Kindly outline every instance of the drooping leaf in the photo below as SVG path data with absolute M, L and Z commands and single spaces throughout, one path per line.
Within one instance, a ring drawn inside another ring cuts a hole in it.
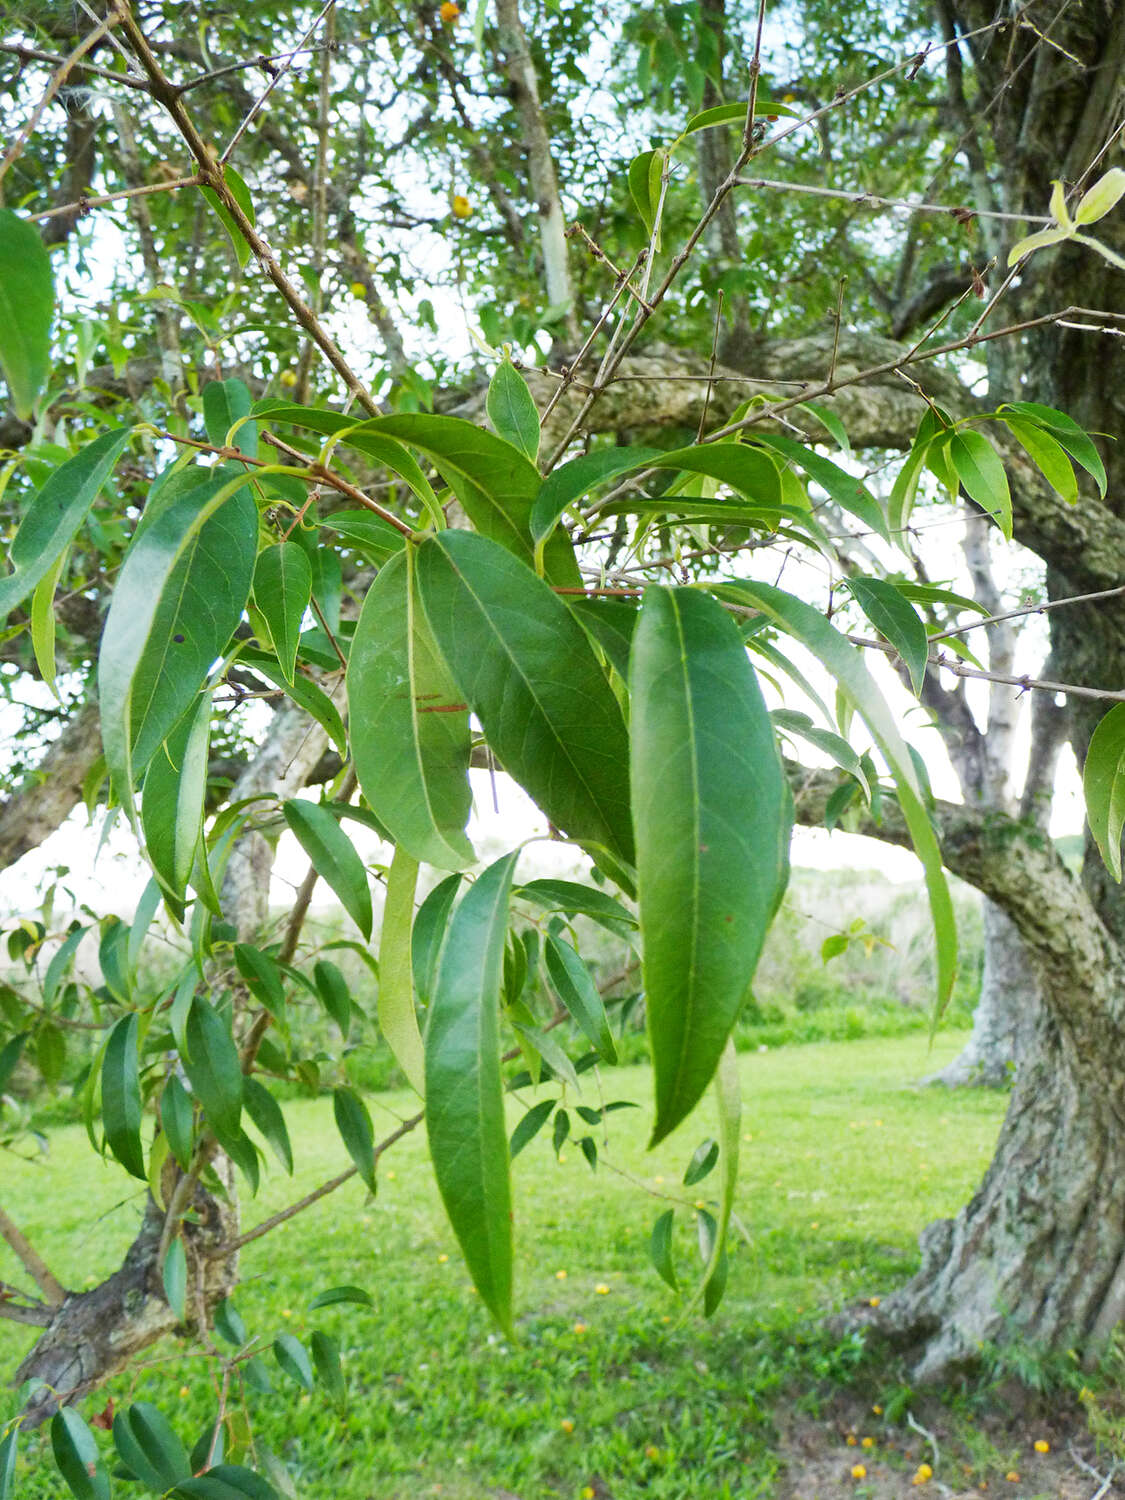
M 866 798 L 870 796 L 870 788 L 861 758 L 842 736 L 818 726 L 806 715 L 792 710 L 771 710 L 771 718 L 776 726 L 792 735 L 796 735 L 830 755 L 837 765 L 860 783 Z
M 255 605 L 265 620 L 284 677 L 289 685 L 293 682 L 301 624 L 312 593 L 312 571 L 306 552 L 299 544 L 289 541 L 270 546 L 259 554 L 254 572 L 253 591 Z
M 314 1381 L 312 1368 L 307 1351 L 294 1335 L 283 1333 L 274 1340 L 273 1349 L 275 1360 L 283 1372 L 296 1383 L 308 1391 L 312 1390 Z
M 449 531 L 423 544 L 418 553 L 418 579 L 422 601 L 439 648 L 500 761 L 562 830 L 577 840 L 602 845 L 628 864 L 633 852 L 629 823 L 627 735 L 620 707 L 581 627 L 549 587 L 518 560 L 486 538 L 462 531 Z
M 315 1330 L 311 1335 L 310 1346 L 313 1363 L 318 1377 L 336 1403 L 341 1407 L 347 1400 L 347 1390 L 341 1362 L 339 1341 L 321 1330 Z
M 345 1042 L 350 1034 L 351 1010 L 351 998 L 346 979 L 340 969 L 329 960 L 320 960 L 315 964 L 313 974 L 315 987 L 327 1012 L 339 1029 Z
M 412 1087 L 421 1094 L 425 1087 L 423 1046 L 415 1010 L 411 944 L 414 921 L 414 901 L 418 872 L 418 862 L 399 846 L 395 851 L 388 874 L 379 952 L 379 978 L 378 1009 L 380 1029 L 395 1059 Z
M 347 737 L 341 714 L 335 704 L 317 684 L 297 673 L 291 682 L 286 682 L 278 661 L 265 653 L 243 648 L 239 659 L 262 676 L 284 690 L 290 698 L 309 713 L 324 729 L 342 756 L 347 756 Z
M 693 1186 L 707 1177 L 714 1168 L 719 1158 L 719 1145 L 713 1138 L 706 1138 L 695 1150 L 683 1177 L 683 1183 L 685 1187 Z
M 93 1435 L 83 1419 L 73 1407 L 62 1407 L 53 1417 L 51 1425 L 51 1445 L 57 1468 L 76 1500 L 110 1500 L 110 1481 L 104 1467 Z
M 405 548 L 405 538 L 402 532 L 397 530 L 377 515 L 365 510 L 333 512 L 323 523 L 358 548 L 369 559 L 380 565 Z
M 514 852 L 494 863 L 478 877 L 456 910 L 440 960 L 425 1040 L 427 1133 L 438 1186 L 451 1223 L 480 1296 L 504 1330 L 511 1332 L 512 1239 L 508 1141 L 504 1118 L 499 1035 L 499 999 L 511 882 L 517 856 Z
M 182 1238 L 177 1236 L 169 1242 L 162 1269 L 162 1280 L 166 1298 L 170 1307 L 180 1322 L 186 1321 L 187 1266 L 185 1250 Z
M 290 1139 L 282 1110 L 272 1093 L 257 1079 L 247 1075 L 243 1082 L 243 1099 L 248 1114 L 271 1148 L 286 1172 L 291 1176 L 293 1171 L 293 1157 Z
M 748 100 L 717 106 L 693 115 L 681 134 L 681 139 L 699 131 L 721 125 L 745 124 L 748 113 Z M 760 121 L 779 116 L 794 116 L 797 112 L 790 107 L 771 98 L 762 96 L 755 99 L 755 120 Z
M 342 830 L 338 821 L 325 806 L 302 799 L 291 799 L 283 803 L 282 811 L 287 822 L 319 875 L 331 888 L 366 939 L 370 939 L 373 921 L 370 888 L 367 871 L 352 842 Z
M 534 880 L 520 886 L 517 895 L 547 910 L 563 912 L 569 915 L 584 915 L 604 926 L 611 932 L 619 933 L 624 929 L 637 926 L 637 917 L 619 901 L 594 887 L 575 882 L 549 877 Z
M 373 1195 L 377 1189 L 375 1173 L 374 1132 L 370 1115 L 363 1101 L 353 1088 L 341 1086 L 333 1090 L 333 1104 L 336 1123 L 342 1140 L 362 1180 Z
M 368 591 L 356 628 L 349 659 L 347 682 L 352 747 L 359 783 L 369 804 L 393 836 L 414 858 L 447 869 L 464 869 L 473 863 L 476 855 L 464 831 L 472 805 L 468 773 L 471 746 L 468 711 L 436 647 L 427 620 L 420 609 L 412 559 L 400 554 L 383 567 Z
M 507 357 L 498 364 L 489 385 L 486 401 L 487 414 L 497 434 L 520 451 L 534 464 L 538 453 L 540 433 L 540 421 L 538 412 L 525 380 Z
M 107 1143 L 118 1161 L 133 1175 L 143 1180 L 147 1179 L 140 1133 L 142 1113 L 138 1057 L 138 1015 L 132 1012 L 116 1021 L 109 1036 L 102 1063 L 102 1115 Z
M 650 1259 L 661 1278 L 674 1290 L 678 1290 L 678 1283 L 671 1251 L 672 1234 L 674 1226 L 675 1209 L 668 1209 L 654 1221 L 649 1247 Z
M 0 1442 L 0 1500 L 12 1500 L 14 1493 L 13 1483 L 18 1452 L 19 1427 L 13 1427 Z
M 240 268 L 245 269 L 252 253 L 251 247 L 238 223 L 215 189 L 209 186 L 201 186 L 200 190 L 226 231 Z M 222 166 L 224 184 L 252 227 L 256 223 L 254 206 L 246 183 L 235 169 L 228 163 Z
M 462 878 L 458 873 L 447 877 L 431 890 L 419 907 L 414 922 L 411 947 L 413 981 L 419 1000 L 427 1008 L 431 1000 L 441 951 L 447 935 L 449 918 Z
M 239 972 L 253 995 L 269 1012 L 277 1020 L 284 1024 L 286 1016 L 286 1002 L 281 970 L 275 958 L 252 945 L 240 943 L 234 945 L 235 962 Z
M 52 570 L 73 539 L 132 434 L 131 427 L 105 433 L 51 473 L 49 478 L 29 503 L 19 527 L 6 552 L 12 571 L 0 577 L 0 621 L 28 597 Z
M 202 832 L 206 797 L 211 726 L 212 694 L 205 691 L 179 722 L 152 759 L 145 774 L 141 800 L 141 821 L 148 858 L 162 886 L 172 897 L 182 901 L 193 871 Z
M 847 580 L 847 587 L 872 624 L 894 647 L 907 667 L 915 695 L 920 694 L 924 680 L 928 658 L 929 644 L 925 626 L 918 614 L 893 583 L 880 578 L 852 577 Z
M 613 599 L 579 598 L 568 598 L 568 606 L 587 632 L 604 653 L 609 662 L 623 679 L 627 677 L 633 632 L 639 613 L 635 604 Z
M 29 612 L 30 629 L 34 658 L 44 685 L 61 702 L 56 685 L 56 635 L 55 592 L 67 559 L 65 548 L 47 574 L 42 578 L 33 591 Z
M 553 935 L 548 935 L 544 944 L 544 958 L 551 985 L 559 999 L 606 1063 L 614 1064 L 617 1060 L 617 1048 L 610 1029 L 601 996 L 585 963 L 574 947 Z
M 712 1077 L 751 981 L 764 939 L 785 885 L 792 809 L 770 718 L 738 632 L 729 616 L 712 600 L 693 590 L 647 589 L 634 643 L 632 670 L 632 768 L 639 899 L 649 1035 L 654 1064 L 657 1110 L 652 1143 L 665 1137 L 695 1105 Z
M 514 1161 L 519 1154 L 530 1142 L 543 1126 L 556 1106 L 557 1099 L 545 1099 L 530 1107 L 514 1128 L 511 1134 L 509 1149 L 510 1160 Z
M 113 1434 L 115 1446 L 122 1461 L 145 1487 L 161 1496 L 192 1473 L 191 1463 L 187 1451 L 162 1412 L 150 1403 L 137 1402 L 118 1413 L 113 1422 Z
M 763 433 L 755 435 L 755 441 L 773 449 L 803 468 L 808 477 L 820 485 L 841 508 L 856 516 L 885 540 L 890 540 L 887 520 L 882 508 L 861 480 L 805 444 L 784 435 Z
M 239 1136 L 242 1103 L 243 1077 L 239 1056 L 228 1026 L 209 1001 L 197 994 L 192 998 L 185 1027 L 185 1036 L 189 1051 L 183 1062 L 194 1093 L 201 1106 L 208 1124 L 221 1136 Z
M 653 234 L 660 205 L 663 175 L 668 153 L 662 150 L 652 150 L 641 154 L 632 161 L 628 170 L 628 185 L 631 196 L 649 235 Z M 660 238 L 657 234 L 655 249 L 660 250 Z
M 1053 488 L 1070 504 L 1077 504 L 1078 494 L 1077 478 L 1067 452 L 1049 431 L 1033 422 L 1007 415 L 1004 420 L 1006 425 Z
M 1117 704 L 1109 710 L 1099 722 L 1090 740 L 1083 769 L 1083 786 L 1088 822 L 1106 867 L 1117 882 L 1122 880 L 1121 838 L 1125 820 L 1125 704 Z
M 967 494 L 996 521 L 1004 537 L 1010 541 L 1012 537 L 1012 511 L 1010 490 L 1002 461 L 990 442 L 979 431 L 965 428 L 955 433 L 950 440 L 949 452 L 958 477 Z
M 47 381 L 50 361 L 50 341 L 55 299 L 51 259 L 36 226 L 8 209 L 0 209 L 0 363 L 17 417 L 27 422 L 33 415 L 35 404 Z
M 177 1075 L 171 1074 L 166 1083 L 161 1097 L 160 1114 L 162 1128 L 173 1156 L 184 1172 L 189 1171 L 193 1145 L 193 1109 L 191 1099 Z
M 214 478 L 170 502 L 136 537 L 121 568 L 102 639 L 98 671 L 103 742 L 109 771 L 122 802 L 131 808 L 133 776 L 145 768 L 192 701 L 237 626 L 249 594 L 258 532 L 258 515 L 253 500 L 244 490 L 231 491 L 246 480 Z
M 1066 414 L 1039 403 L 1021 401 L 1008 404 L 1001 408 L 1001 415 L 1009 411 L 1025 418 L 1045 429 L 1094 479 L 1103 498 L 1107 489 L 1107 478 L 1104 464 L 1089 434 L 1072 418 Z
M 219 448 L 231 442 L 250 457 L 256 457 L 258 452 L 257 424 L 242 420 L 250 416 L 253 403 L 251 393 L 243 381 L 234 378 L 210 381 L 203 387 L 202 400 L 205 427 L 209 442 Z M 237 422 L 241 424 L 232 438 L 231 430 Z
M 632 470 L 640 469 L 661 457 L 661 449 L 640 447 L 610 447 L 600 449 L 573 459 L 556 469 L 542 481 L 531 510 L 530 519 L 531 535 L 537 544 L 550 534 L 559 518 L 568 506 L 598 484 Z

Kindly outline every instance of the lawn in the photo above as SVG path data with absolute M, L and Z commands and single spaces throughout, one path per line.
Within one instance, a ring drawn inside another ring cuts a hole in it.
M 546 1137 L 538 1137 L 515 1162 L 518 1338 L 509 1344 L 476 1303 L 433 1187 L 420 1131 L 384 1157 L 378 1197 L 370 1202 L 355 1181 L 245 1251 L 236 1305 L 248 1328 L 268 1345 L 283 1330 L 305 1339 L 315 1327 L 336 1335 L 343 1348 L 350 1404 L 340 1415 L 318 1386 L 310 1397 L 265 1358 L 276 1393 L 246 1393 L 253 1441 L 281 1457 L 301 1497 L 350 1500 L 493 1497 L 745 1497 L 778 1493 L 778 1423 L 851 1373 L 863 1357 L 857 1341 L 827 1336 L 817 1322 L 825 1308 L 884 1293 L 913 1270 L 917 1232 L 929 1219 L 956 1211 L 972 1191 L 991 1152 L 1006 1100 L 992 1093 L 921 1088 L 917 1081 L 955 1053 L 965 1038 L 959 1031 L 939 1038 L 932 1051 L 921 1036 L 778 1049 L 743 1055 L 743 1163 L 727 1297 L 713 1320 L 680 1317 L 681 1301 L 657 1278 L 646 1253 L 652 1222 L 672 1201 L 681 1202 L 675 1247 L 684 1285 L 698 1268 L 691 1217 L 715 1190 L 713 1177 L 684 1190 L 682 1176 L 697 1142 L 715 1129 L 710 1104 L 653 1154 L 644 1152 L 647 1109 L 615 1111 L 596 1174 L 571 1143 L 557 1165 Z M 117 1169 L 92 1162 L 83 1131 L 54 1131 L 46 1159 L 6 1165 L 4 1201 L 66 1285 L 92 1284 L 116 1265 L 138 1219 L 136 1185 Z M 216 1400 L 208 1363 L 164 1345 L 112 1394 L 159 1403 L 190 1446 L 213 1418 Z M 298 1164 L 293 1181 L 273 1167 L 244 1215 L 250 1224 L 300 1195 L 347 1164 L 327 1102 L 315 1099 L 285 1106 Z M 28 1497 L 65 1494 L 31 1441 L 16 1493 Z M 365 1287 L 375 1305 L 307 1310 L 314 1293 L 345 1282 Z M 640 1066 L 604 1076 L 605 1098 L 645 1101 L 649 1077 Z M 372 1097 L 377 1130 L 412 1110 L 409 1095 Z M 9 1372 L 29 1341 L 23 1328 L 0 1323 L 4 1369 Z M 894 1375 L 876 1365 L 862 1375 L 877 1405 Z M 18 1278 L 17 1268 L 0 1257 L 0 1277 Z M 585 1094 L 598 1103 L 598 1082 L 588 1075 Z M 234 1423 L 236 1449 L 249 1431 Z

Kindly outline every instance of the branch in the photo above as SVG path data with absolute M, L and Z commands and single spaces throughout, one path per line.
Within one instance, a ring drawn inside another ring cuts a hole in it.
M 88 703 L 69 723 L 58 740 L 53 742 L 41 761 L 19 789 L 0 805 L 0 870 L 8 867 L 30 850 L 37 848 L 58 828 L 81 799 L 83 784 L 101 749 L 98 708 Z
M 28 1239 L 0 1206 L 0 1236 L 4 1239 L 43 1294 L 48 1309 L 60 1307 L 68 1294 Z

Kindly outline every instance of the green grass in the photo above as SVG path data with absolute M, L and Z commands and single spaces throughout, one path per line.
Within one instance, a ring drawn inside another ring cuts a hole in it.
M 843 1301 L 885 1293 L 914 1269 L 916 1233 L 932 1218 L 954 1212 L 970 1195 L 991 1152 L 1005 1101 L 994 1094 L 918 1089 L 916 1081 L 954 1054 L 964 1037 L 954 1034 L 930 1049 L 921 1037 L 810 1046 L 743 1055 L 743 1160 L 737 1212 L 748 1238 L 734 1240 L 727 1297 L 713 1321 L 679 1320 L 679 1303 L 652 1271 L 646 1252 L 652 1221 L 668 1204 L 656 1194 L 703 1201 L 714 1191 L 713 1178 L 684 1191 L 681 1176 L 696 1143 L 716 1126 L 710 1104 L 650 1156 L 644 1149 L 648 1109 L 613 1113 L 607 1158 L 592 1175 L 573 1144 L 557 1166 L 546 1140 L 538 1137 L 516 1162 L 518 1337 L 511 1345 L 494 1329 L 472 1294 L 433 1187 L 420 1131 L 387 1155 L 375 1202 L 354 1182 L 244 1252 L 237 1305 L 252 1334 L 330 1330 L 342 1343 L 352 1399 L 342 1419 L 318 1389 L 305 1396 L 268 1360 L 278 1393 L 247 1398 L 255 1438 L 283 1457 L 301 1497 L 388 1500 L 429 1494 L 463 1500 L 506 1489 L 522 1497 L 578 1497 L 585 1485 L 615 1497 L 766 1496 L 774 1490 L 777 1461 L 773 1422 L 795 1401 L 814 1402 L 825 1383 L 846 1378 L 862 1357 L 855 1340 L 834 1341 L 818 1329 L 819 1314 Z M 4 1203 L 67 1285 L 91 1284 L 116 1265 L 138 1219 L 138 1199 L 128 1178 L 91 1157 L 82 1131 L 56 1130 L 47 1159 L 5 1166 Z M 114 1397 L 161 1404 L 190 1446 L 216 1409 L 210 1367 L 168 1343 L 153 1351 L 148 1367 L 114 1383 Z M 244 1216 L 253 1223 L 340 1169 L 345 1160 L 326 1101 L 295 1101 L 285 1106 L 299 1167 L 292 1182 L 274 1169 Z M 16 1492 L 23 1498 L 65 1493 L 32 1439 Z M 317 1290 L 349 1281 L 366 1287 L 375 1307 L 336 1307 L 309 1315 L 306 1304 Z M 679 1213 L 675 1250 L 686 1282 L 698 1268 L 690 1202 Z M 649 1075 L 637 1067 L 605 1076 L 606 1097 L 646 1099 Z M 30 1341 L 27 1329 L 0 1323 L 0 1347 L 7 1372 Z M 405 1094 L 371 1099 L 377 1130 L 411 1109 Z M 10 1259 L 0 1258 L 0 1278 L 21 1279 Z M 873 1371 L 871 1400 L 879 1400 L 880 1370 Z M 88 1417 L 105 1395 L 85 1403 Z

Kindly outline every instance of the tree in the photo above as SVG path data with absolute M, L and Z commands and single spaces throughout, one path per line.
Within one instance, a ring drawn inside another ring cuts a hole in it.
M 5 860 L 38 844 L 82 798 L 133 824 L 154 874 L 137 920 L 98 923 L 102 985 L 87 995 L 66 973 L 81 934 L 25 921 L 9 937 L 28 982 L 5 992 L 4 1074 L 31 1045 L 48 1073 L 76 1025 L 100 1028 L 81 1093 L 110 1150 L 152 1193 L 123 1268 L 94 1292 L 68 1297 L 10 1219 L 0 1227 L 40 1294 L 5 1288 L 0 1312 L 45 1328 L 17 1378 L 39 1378 L 28 1406 L 85 1465 L 89 1436 L 67 1406 L 175 1325 L 208 1323 L 237 1280 L 238 1198 L 260 1171 L 247 1117 L 285 1161 L 292 1150 L 264 1075 L 313 1077 L 286 1024 L 294 992 L 349 1024 L 338 969 L 302 944 L 314 880 L 326 878 L 366 942 L 373 935 L 370 877 L 347 832 L 358 821 L 393 844 L 379 944 L 379 1025 L 423 1108 L 438 1183 L 481 1296 L 503 1325 L 512 1315 L 502 1051 L 512 1041 L 555 1084 L 571 1065 L 547 1030 L 566 1021 L 586 1063 L 614 1053 L 607 1009 L 566 930 L 577 913 L 640 936 L 660 1138 L 677 1127 L 718 1072 L 724 1192 L 700 1294 L 717 1305 L 739 1132 L 722 1058 L 769 922 L 784 891 L 791 819 L 854 823 L 919 849 L 934 909 L 939 997 L 952 985 L 956 947 L 941 862 L 979 887 L 1014 924 L 1042 975 L 1042 1007 L 992 1169 L 958 1223 L 929 1230 L 922 1273 L 871 1315 L 932 1374 L 1007 1336 L 1095 1346 L 1116 1323 L 1125 1223 L 1115 1202 L 1120 898 L 1092 848 L 1080 887 L 1032 818 L 981 800 L 930 806 L 919 768 L 862 655 L 888 647 L 945 727 L 970 721 L 928 634 L 955 637 L 994 605 L 912 576 L 911 511 L 935 482 L 1048 562 L 1055 681 L 1068 684 L 1067 729 L 1081 757 L 1118 680 L 1121 547 L 1113 448 L 1116 361 L 1111 157 L 1122 97 L 1120 8 L 1026 25 L 943 5 L 937 40 L 913 17 L 802 7 L 800 39 L 772 61 L 762 21 L 708 5 L 622 13 L 609 57 L 585 8 L 528 15 L 502 0 L 473 35 L 457 9 L 351 13 L 278 3 L 200 20 L 115 6 L 98 22 L 39 11 L 3 49 L 21 129 L 0 168 L 8 203 L 0 224 L 12 572 L 0 580 L 7 692 L 40 683 L 16 757 L 30 776 L 0 815 Z M 520 884 L 513 850 L 468 883 L 468 765 L 492 754 L 591 861 L 591 887 Z M 880 639 L 857 648 L 823 611 L 777 583 L 778 552 L 821 557 Z M 1099 247 L 1074 241 L 1006 264 L 1011 239 L 1043 219 L 1051 176 L 1067 180 L 1056 219 L 1098 180 Z M 795 640 L 839 681 L 839 712 L 770 719 L 752 666 L 802 679 Z M 361 1098 L 341 1070 L 328 1080 L 352 1170 L 371 1183 L 383 1152 Z M 273 842 L 288 826 L 310 856 L 310 873 L 282 929 L 271 929 L 266 897 Z M 150 984 L 136 975 L 137 946 L 160 906 L 183 934 L 179 967 Z M 889 247 L 865 233 L 870 174 L 910 227 Z M 1091 818 L 1110 827 L 1118 745 L 1107 719 Z M 932 167 L 935 111 L 950 131 L 936 213 L 914 196 Z M 854 454 L 908 453 L 893 491 L 858 476 Z M 776 732 L 829 751 L 837 769 L 783 768 Z M 458 301 L 479 328 L 490 376 L 450 345 Z M 151 1414 L 122 1416 L 118 1453 L 138 1473 Z M 1051 723 L 1038 738 L 1031 802 L 1049 782 Z M 509 932 L 511 904 L 546 917 L 527 941 Z M 529 1111 L 521 1142 L 555 1107 L 550 1086 Z M 415 913 L 420 863 L 445 875 Z M 260 745 L 244 715 L 259 698 L 271 711 Z M 987 399 L 970 385 L 981 348 L 989 360 Z M 417 255 L 439 264 L 419 297 Z M 618 95 L 590 95 L 594 67 Z

